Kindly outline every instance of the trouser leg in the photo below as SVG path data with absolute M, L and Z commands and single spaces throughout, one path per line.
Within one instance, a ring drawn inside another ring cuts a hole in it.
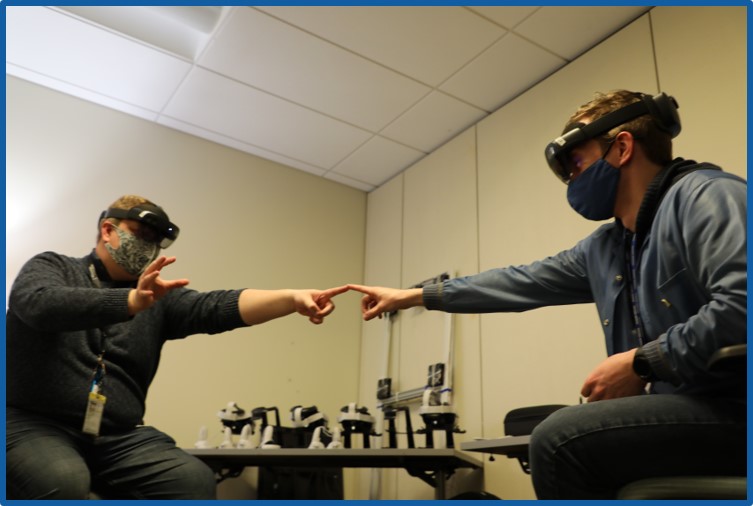
M 122 435 L 101 437 L 97 439 L 93 454 L 94 482 L 102 485 L 104 494 L 109 498 L 162 499 L 216 499 L 216 481 L 213 471 L 198 459 L 177 448 L 173 439 L 152 427 L 142 426 Z
M 532 434 L 530 454 L 533 483 L 538 499 L 612 499 L 621 486 L 641 478 L 680 475 L 746 475 L 746 426 L 745 405 L 702 397 L 675 395 L 643 395 L 632 397 L 591 403 L 565 408 L 554 413 L 537 427 Z
M 87 499 L 90 489 L 90 473 L 83 455 L 83 449 L 75 436 L 57 424 L 44 418 L 9 408 L 6 413 L 6 490 L 8 499 L 47 499 L 76 500 Z
M 125 433 L 94 438 L 43 417 L 8 407 L 6 417 L 6 491 L 9 499 L 87 499 L 93 485 L 108 499 L 216 499 L 216 483 L 213 471 L 201 461 L 177 448 L 173 439 L 152 427 L 139 427 Z

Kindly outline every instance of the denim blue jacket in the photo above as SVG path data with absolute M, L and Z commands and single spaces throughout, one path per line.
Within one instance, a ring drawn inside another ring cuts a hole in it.
M 701 391 L 715 389 L 715 379 L 705 370 L 708 359 L 719 347 L 746 342 L 747 288 L 746 234 L 747 186 L 746 181 L 710 165 L 677 159 L 672 163 L 695 169 L 668 188 L 653 211 L 640 250 L 636 283 L 638 304 L 647 343 L 644 347 L 653 369 L 660 381 L 655 384 L 657 391 Z M 626 250 L 627 233 L 618 219 L 600 227 L 572 248 L 528 265 L 494 269 L 470 276 L 451 279 L 423 289 L 426 308 L 458 313 L 517 312 L 545 306 L 594 302 L 603 328 L 608 354 L 623 352 L 641 345 L 635 332 L 628 284 Z

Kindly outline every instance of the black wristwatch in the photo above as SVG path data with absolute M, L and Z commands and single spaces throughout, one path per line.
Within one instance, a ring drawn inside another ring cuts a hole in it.
M 651 365 L 643 349 L 640 346 L 636 351 L 632 366 L 635 373 L 643 380 L 647 382 L 653 382 L 656 378 L 651 367 Z

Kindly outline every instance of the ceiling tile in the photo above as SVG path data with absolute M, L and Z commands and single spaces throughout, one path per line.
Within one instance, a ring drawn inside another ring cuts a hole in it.
M 428 87 L 314 36 L 248 7 L 237 7 L 226 24 L 200 60 L 200 65 L 315 110 L 372 131 L 378 131 L 431 90 Z
M 375 136 L 335 167 L 332 172 L 363 182 L 378 186 L 406 168 L 424 156 L 422 152 L 415 150 L 379 136 Z
M 164 111 L 165 115 L 219 133 L 223 135 L 317 167 L 330 168 L 345 157 L 370 137 L 367 132 L 234 81 L 224 78 L 205 69 L 196 68 L 191 73 Z
M 77 97 L 78 98 L 134 116 L 150 121 L 155 121 L 159 112 L 142 108 L 126 102 L 110 97 L 99 92 L 86 89 L 59 80 L 18 66 L 11 63 L 6 63 L 6 71 L 7 75 L 17 77 L 48 88 Z
M 461 7 L 449 6 L 338 6 L 334 7 L 268 6 L 258 8 L 292 24 L 431 86 L 439 84 L 464 65 L 467 60 L 477 55 L 505 33 L 504 29 Z
M 17 7 L 7 6 L 6 11 L 6 61 L 18 66 L 83 89 L 97 91 L 101 95 L 154 111 L 160 111 L 175 89 L 190 69 L 190 64 L 175 57 L 103 30 L 65 14 L 45 7 Z
M 163 125 L 198 137 L 207 140 L 267 159 L 287 166 L 320 176 L 324 175 L 327 169 L 325 169 L 269 151 L 261 147 L 253 145 L 247 143 L 189 123 L 165 116 L 161 116 L 157 122 Z
M 66 93 L 304 171 L 368 191 L 398 173 L 640 15 L 651 7 L 471 6 L 301 6 L 227 7 L 137 6 L 69 7 L 6 6 L 6 73 Z M 183 49 L 166 44 L 169 30 L 155 29 L 163 21 L 186 25 L 194 38 Z M 153 18 L 128 30 L 121 24 L 146 10 Z M 103 9 L 98 23 L 70 13 L 89 14 L 92 9 Z
M 368 192 L 374 190 L 377 186 L 352 179 L 342 175 L 330 171 L 323 176 L 327 179 L 355 188 Z
M 470 63 L 441 86 L 443 91 L 477 106 L 489 112 L 493 111 L 559 68 L 566 64 L 565 60 L 521 38 L 513 33 L 509 33 L 481 55 Z
M 512 29 L 527 17 L 541 7 L 533 6 L 473 6 L 468 8 L 498 24 L 507 29 Z
M 515 28 L 515 32 L 540 45 L 568 60 L 572 60 L 639 16 L 650 8 L 645 6 L 547 6 L 539 9 Z
M 486 112 L 440 92 L 433 92 L 382 131 L 381 135 L 428 153 L 432 151 L 485 116 Z

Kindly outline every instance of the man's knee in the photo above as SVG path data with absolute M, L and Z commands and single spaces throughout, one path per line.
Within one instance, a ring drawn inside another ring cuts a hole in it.
M 186 460 L 186 462 L 183 467 L 183 480 L 185 484 L 186 495 L 185 499 L 216 499 L 216 480 L 215 473 L 205 464 L 197 459 Z
M 558 410 L 550 415 L 534 428 L 532 432 L 529 447 L 529 458 L 533 485 L 538 499 L 559 499 L 562 476 L 559 475 L 563 470 L 561 465 L 563 446 L 577 434 L 581 409 L 581 406 L 571 406 Z
M 531 434 L 530 447 L 531 459 L 534 454 L 539 455 L 553 453 L 558 443 L 570 437 L 576 422 L 573 411 L 576 406 L 569 406 L 556 411 L 551 414 L 535 427 Z
M 48 462 L 44 467 L 23 471 L 10 469 L 10 462 L 7 477 L 7 493 L 9 499 L 29 500 L 38 499 L 79 500 L 87 499 L 90 491 L 90 476 L 88 468 L 83 464 L 78 465 L 69 461 Z

